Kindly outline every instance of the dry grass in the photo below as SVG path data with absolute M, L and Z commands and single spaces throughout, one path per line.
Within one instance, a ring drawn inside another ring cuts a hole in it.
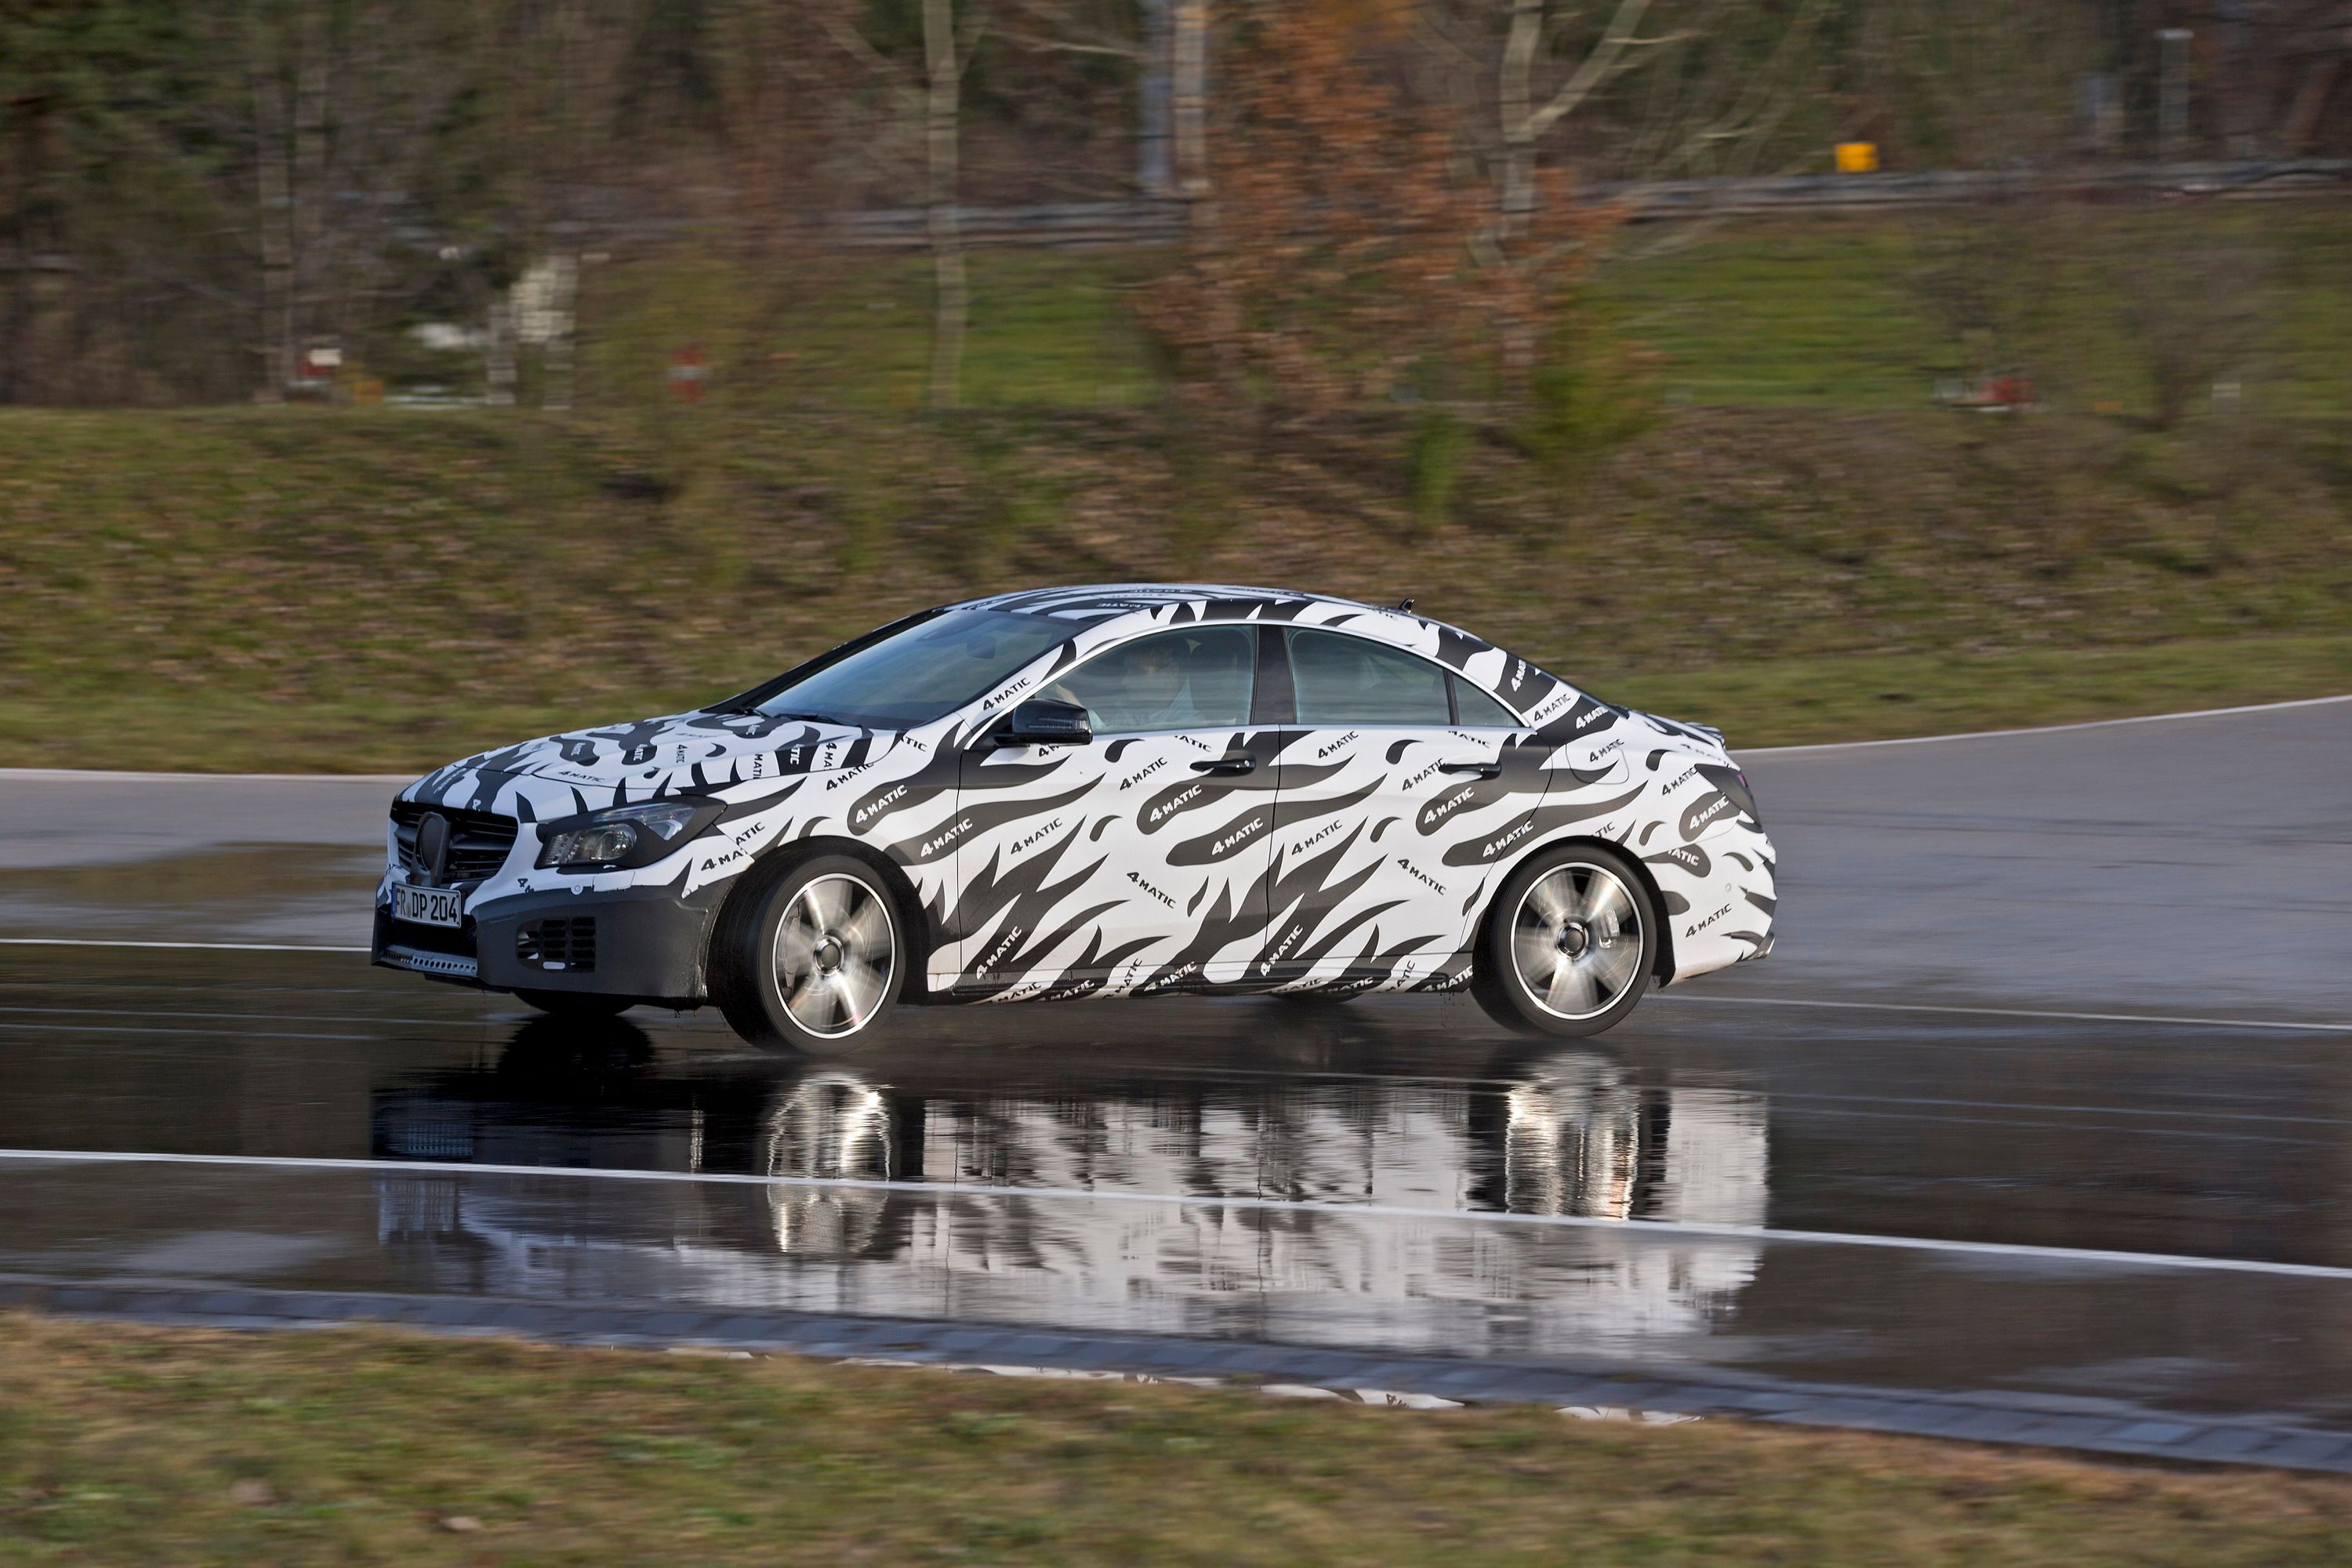
M 1148 414 L 782 418 L 717 407 L 568 422 L 488 411 L 309 410 L 0 415 L 0 763 L 277 770 L 420 769 L 480 745 L 706 701 L 908 608 L 1022 584 L 1152 579 L 1268 582 L 1421 605 L 1603 691 L 1721 725 L 1743 744 L 2152 711 L 2182 700 L 2242 700 L 2352 690 L 2352 661 L 2339 639 L 2352 614 L 2352 535 L 2343 454 L 2321 433 L 2283 425 L 2155 437 L 2086 417 L 2010 425 L 1950 416 L 1701 411 L 1564 469 L 1490 431 L 1447 447 L 1444 513 L 1415 508 L 1416 447 L 1402 416 L 1226 437 L 1203 449 Z M 2104 677 L 2071 679 L 2077 651 Z
M 2266 1472 L 2169 1473 L 1930 1443 L 1707 1423 L 1660 1430 L 1583 1426 L 1540 1408 L 1415 1414 L 1168 1386 L 1042 1384 L 769 1359 L 747 1363 L 349 1331 L 257 1336 L 90 1325 L 0 1316 L 0 1559 L 12 1562 L 524 1563 L 2305 1563 L 2352 1561 L 2352 1483 Z

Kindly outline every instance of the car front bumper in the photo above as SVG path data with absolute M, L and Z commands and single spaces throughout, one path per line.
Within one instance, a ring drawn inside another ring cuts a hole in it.
M 698 1006 L 707 999 L 703 971 L 709 931 L 726 887 L 722 883 L 682 898 L 666 889 L 603 893 L 543 890 L 496 900 L 469 910 L 462 928 L 429 927 L 394 920 L 385 903 L 375 909 L 371 963 L 444 981 L 497 991 L 533 990 L 610 994 L 684 1007 Z

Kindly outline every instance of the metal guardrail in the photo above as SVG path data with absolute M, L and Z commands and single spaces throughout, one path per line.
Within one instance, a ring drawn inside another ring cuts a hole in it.
M 1737 179 L 1632 183 L 1591 187 L 1587 199 L 1623 201 L 1636 221 L 1789 212 L 1961 205 L 2042 195 L 2073 198 L 2123 197 L 2264 199 L 2341 193 L 2352 189 L 2352 160 L 2300 159 L 2152 165 L 2107 165 L 2086 169 L 2033 168 L 1840 174 L 1816 174 Z
M 1122 245 L 1165 243 L 1181 237 L 1189 216 L 1188 204 L 1173 198 L 1139 198 L 1131 200 L 1015 206 L 958 206 L 956 214 L 962 242 L 974 247 Z M 929 211 L 919 207 L 867 210 L 841 216 L 835 231 L 842 242 L 858 247 L 898 248 L 924 247 L 929 243 Z
M 1822 174 L 1680 181 L 1648 181 L 1595 184 L 1582 190 L 1585 201 L 1622 203 L 1634 223 L 1803 213 L 1960 206 L 2044 195 L 2070 198 L 2276 199 L 2352 194 L 2352 159 L 2295 159 L 2140 165 L 1840 174 Z M 1191 207 L 1180 198 L 1136 199 L 1015 206 L 960 206 L 956 211 L 963 244 L 976 247 L 1065 247 L 1160 244 L 1181 237 Z M 836 219 L 835 233 L 842 244 L 859 248 L 918 248 L 929 244 L 929 211 L 919 206 L 846 213 Z

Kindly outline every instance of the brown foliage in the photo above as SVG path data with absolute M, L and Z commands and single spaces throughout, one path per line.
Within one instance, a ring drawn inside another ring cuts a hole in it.
M 1249 11 L 1223 55 L 1224 119 L 1211 153 L 1213 200 L 1198 212 L 1181 261 L 1148 289 L 1141 308 L 1145 322 L 1168 353 L 1181 384 L 1227 401 L 1313 412 L 1397 395 L 1473 395 L 1519 384 L 1541 326 L 1563 310 L 1611 216 L 1568 201 L 1563 179 L 1547 195 L 1540 217 L 1502 243 L 1489 188 L 1468 173 L 1452 130 L 1381 69 L 1391 29 L 1372 25 L 1342 5 L 1273 2 Z

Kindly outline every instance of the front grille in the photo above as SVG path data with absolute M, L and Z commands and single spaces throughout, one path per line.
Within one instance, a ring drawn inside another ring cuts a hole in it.
M 411 951 L 471 959 L 477 956 L 474 923 L 469 917 L 462 927 L 453 928 L 420 924 L 390 919 L 387 915 L 386 927 L 389 941 Z
M 575 973 L 594 971 L 596 959 L 596 919 L 591 915 L 526 921 L 518 928 L 516 942 L 517 957 L 520 962 L 548 969 Z
M 419 825 L 428 812 L 437 812 L 448 820 L 452 832 L 443 877 L 446 884 L 477 883 L 500 869 L 518 837 L 519 825 L 515 818 L 491 813 L 402 801 L 393 804 L 392 817 L 403 870 L 414 875 L 425 869 L 415 849 Z

